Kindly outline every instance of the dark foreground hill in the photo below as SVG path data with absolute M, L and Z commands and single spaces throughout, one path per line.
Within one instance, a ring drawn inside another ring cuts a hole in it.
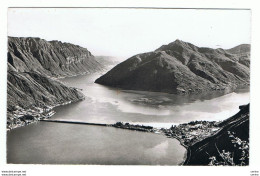
M 219 124 L 219 126 L 222 129 L 214 135 L 207 138 L 201 141 L 196 143 L 188 148 L 186 162 L 185 160 L 184 165 L 209 165 L 210 163 L 213 165 L 249 165 L 249 144 L 248 146 L 249 140 L 249 104 L 245 106 L 240 106 L 240 111 L 235 115 L 226 120 Z
M 192 44 L 177 40 L 174 42 L 162 46 L 155 51 L 136 55 L 119 64 L 104 75 L 97 79 L 95 82 L 104 85 L 125 89 L 151 91 L 173 93 L 190 93 L 211 90 L 222 90 L 228 88 L 234 88 L 240 85 L 245 85 L 249 84 L 250 72 L 249 73 L 250 57 L 250 45 L 244 44 L 228 50 L 198 47 Z
M 75 88 L 68 87 L 55 79 L 55 78 L 60 77 L 74 76 L 79 74 L 92 73 L 97 71 L 101 71 L 103 67 L 87 49 L 72 44 L 59 42 L 60 41 L 51 41 L 49 42 L 45 40 L 37 38 L 24 38 L 8 37 L 8 51 L 7 96 L 7 125 L 9 129 L 24 125 L 26 120 L 24 119 L 34 120 L 40 118 L 42 113 L 49 114 L 49 112 L 53 107 L 67 103 L 78 101 L 84 99 L 84 95 Z

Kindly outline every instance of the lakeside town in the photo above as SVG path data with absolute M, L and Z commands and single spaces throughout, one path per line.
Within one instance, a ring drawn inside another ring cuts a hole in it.
M 136 124 L 136 125 L 128 123 L 121 122 L 117 122 L 114 124 L 105 124 L 105 126 L 118 128 L 137 131 L 154 133 L 166 135 L 168 138 L 175 138 L 180 141 L 181 144 L 185 147 L 191 146 L 197 142 L 202 140 L 216 133 L 220 129 L 218 126 L 218 122 L 212 121 L 192 121 L 190 122 L 172 126 L 169 128 L 155 128 L 155 127 Z M 44 120 L 49 118 L 55 114 L 53 107 L 43 107 L 45 108 L 33 107 L 26 110 L 18 106 L 14 112 L 8 114 L 7 125 L 7 130 L 9 130 L 22 126 L 28 125 L 35 122 Z M 65 123 L 74 123 L 69 121 Z M 93 125 L 90 123 L 87 123 L 87 125 Z M 66 122 L 61 121 L 62 124 Z M 97 126 L 98 124 L 92 124 Z M 70 102 L 65 103 L 69 104 Z
M 65 105 L 72 103 L 72 101 L 68 101 L 57 105 L 55 106 L 49 106 L 39 107 L 33 106 L 27 109 L 25 109 L 19 106 L 16 106 L 14 111 L 10 112 L 8 110 L 7 115 L 7 131 L 8 131 L 15 128 L 31 124 L 32 123 L 45 119 L 52 117 L 56 112 L 52 109 L 58 106 Z
M 49 106 L 44 108 L 34 107 L 27 109 L 26 110 L 18 106 L 16 106 L 16 110 L 11 113 L 12 112 L 7 112 L 8 119 L 7 120 L 7 130 L 10 130 L 19 127 L 23 126 L 28 125 L 35 122 L 40 120 L 43 119 L 49 118 L 55 114 L 55 111 L 52 110 L 53 108 Z
M 176 125 L 175 125 L 168 129 L 161 129 L 167 137 L 170 137 L 178 139 L 183 146 L 187 147 L 192 145 L 199 141 L 200 141 L 214 134 L 220 129 L 218 126 L 218 122 L 212 121 L 190 121 L 192 122 Z
M 172 127 L 168 129 L 166 128 L 155 128 L 151 126 L 138 125 L 128 124 L 130 123 L 116 122 L 118 123 L 112 125 L 113 127 L 131 130 L 146 132 L 156 133 L 160 133 L 165 135 L 170 138 L 175 138 L 179 140 L 181 144 L 185 147 L 191 146 L 197 142 L 202 140 L 214 134 L 220 129 L 218 126 L 218 122 L 212 121 L 190 121 L 192 122 L 172 126 Z

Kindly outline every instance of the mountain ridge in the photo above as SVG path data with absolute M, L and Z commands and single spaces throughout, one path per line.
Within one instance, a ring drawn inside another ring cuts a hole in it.
M 53 77 L 60 77 L 75 76 L 79 74 L 90 73 L 103 70 L 103 67 L 87 49 L 73 44 L 65 43 L 55 40 L 51 41 L 47 41 L 43 39 L 38 38 L 26 37 L 8 37 L 8 70 L 16 70 L 19 72 L 36 72 L 46 76 Z
M 250 54 L 249 52 L 236 54 L 233 54 L 223 49 L 215 49 L 203 47 L 198 47 L 190 43 L 184 42 L 180 40 L 177 40 L 166 45 L 160 47 L 154 51 L 135 55 L 118 65 L 96 80 L 95 82 L 103 85 L 126 89 L 172 93 L 191 93 L 212 90 L 222 90 L 240 85 L 249 85 L 249 76 Z M 238 50 L 236 48 L 231 51 Z
M 8 50 L 7 57 L 8 61 L 7 82 L 7 129 L 12 129 L 43 118 L 47 118 L 54 114 L 51 108 L 65 104 L 79 101 L 84 99 L 84 95 L 76 88 L 64 86 L 64 84 L 57 80 L 57 78 L 74 76 L 89 73 L 93 73 L 98 71 L 102 71 L 104 67 L 96 59 L 87 49 L 80 46 L 62 42 L 55 40 L 51 41 L 47 41 L 43 39 L 30 37 L 8 37 Z

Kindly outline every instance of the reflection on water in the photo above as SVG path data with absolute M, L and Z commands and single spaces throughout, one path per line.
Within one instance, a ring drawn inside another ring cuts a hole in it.
M 61 81 L 65 83 L 66 85 L 81 88 L 86 97 L 86 100 L 76 103 L 56 108 L 57 113 L 51 118 L 56 119 L 74 120 L 99 123 L 114 123 L 118 121 L 147 124 L 158 126 L 164 126 L 168 127 L 172 124 L 181 123 L 185 123 L 194 120 L 206 120 L 215 121 L 223 120 L 235 114 L 239 110 L 237 106 L 244 104 L 249 103 L 249 92 L 248 88 L 236 90 L 236 92 L 228 93 L 229 92 L 218 91 L 196 95 L 177 95 L 164 93 L 126 90 L 121 90 L 93 83 L 94 81 L 99 75 L 88 75 L 62 79 Z
M 177 140 L 167 138 L 163 135 L 125 130 L 109 127 L 91 126 L 85 125 L 63 124 L 44 122 L 40 122 L 37 124 L 32 124 L 28 126 L 15 129 L 8 132 L 8 141 L 7 145 L 8 151 L 7 155 L 8 163 L 39 164 L 90 164 L 123 165 L 127 164 L 136 165 L 176 165 L 182 162 L 184 157 L 185 149 Z
M 167 138 L 162 135 L 118 129 L 110 127 L 106 127 L 82 125 L 41 122 L 9 131 L 7 135 L 8 163 L 61 164 L 114 164 L 121 165 L 125 164 L 174 165 L 179 164 L 183 159 L 185 149 L 177 140 Z M 96 74 L 67 78 L 60 80 L 69 86 L 80 88 L 87 98 L 83 101 L 55 108 L 56 113 L 51 119 L 61 119 L 99 123 L 114 123 L 118 121 L 150 125 L 157 127 L 168 127 L 173 124 L 188 122 L 194 120 L 223 120 L 238 112 L 238 106 L 244 104 L 249 103 L 249 94 L 248 89 L 241 89 L 236 92 L 225 94 L 228 92 L 215 92 L 210 94 L 190 95 L 177 95 L 161 93 L 141 91 L 119 90 L 100 85 L 94 83 L 94 81 L 99 75 Z

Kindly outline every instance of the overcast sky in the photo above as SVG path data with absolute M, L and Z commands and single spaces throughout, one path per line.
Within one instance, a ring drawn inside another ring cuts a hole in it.
M 75 8 L 57 8 L 59 9 L 52 8 L 48 9 L 37 8 L 33 9 L 29 8 L 11 8 L 8 12 L 8 35 L 19 37 L 39 37 L 48 40 L 58 40 L 79 45 L 86 48 L 95 55 L 117 56 L 127 58 L 136 54 L 155 50 L 162 45 L 170 43 L 177 39 L 192 43 L 198 46 L 205 47 L 219 48 L 219 47 L 227 49 L 243 43 L 250 43 L 250 20 L 251 14 L 249 10 L 195 10 L 173 9 L 103 9 L 83 8 L 79 9 Z

